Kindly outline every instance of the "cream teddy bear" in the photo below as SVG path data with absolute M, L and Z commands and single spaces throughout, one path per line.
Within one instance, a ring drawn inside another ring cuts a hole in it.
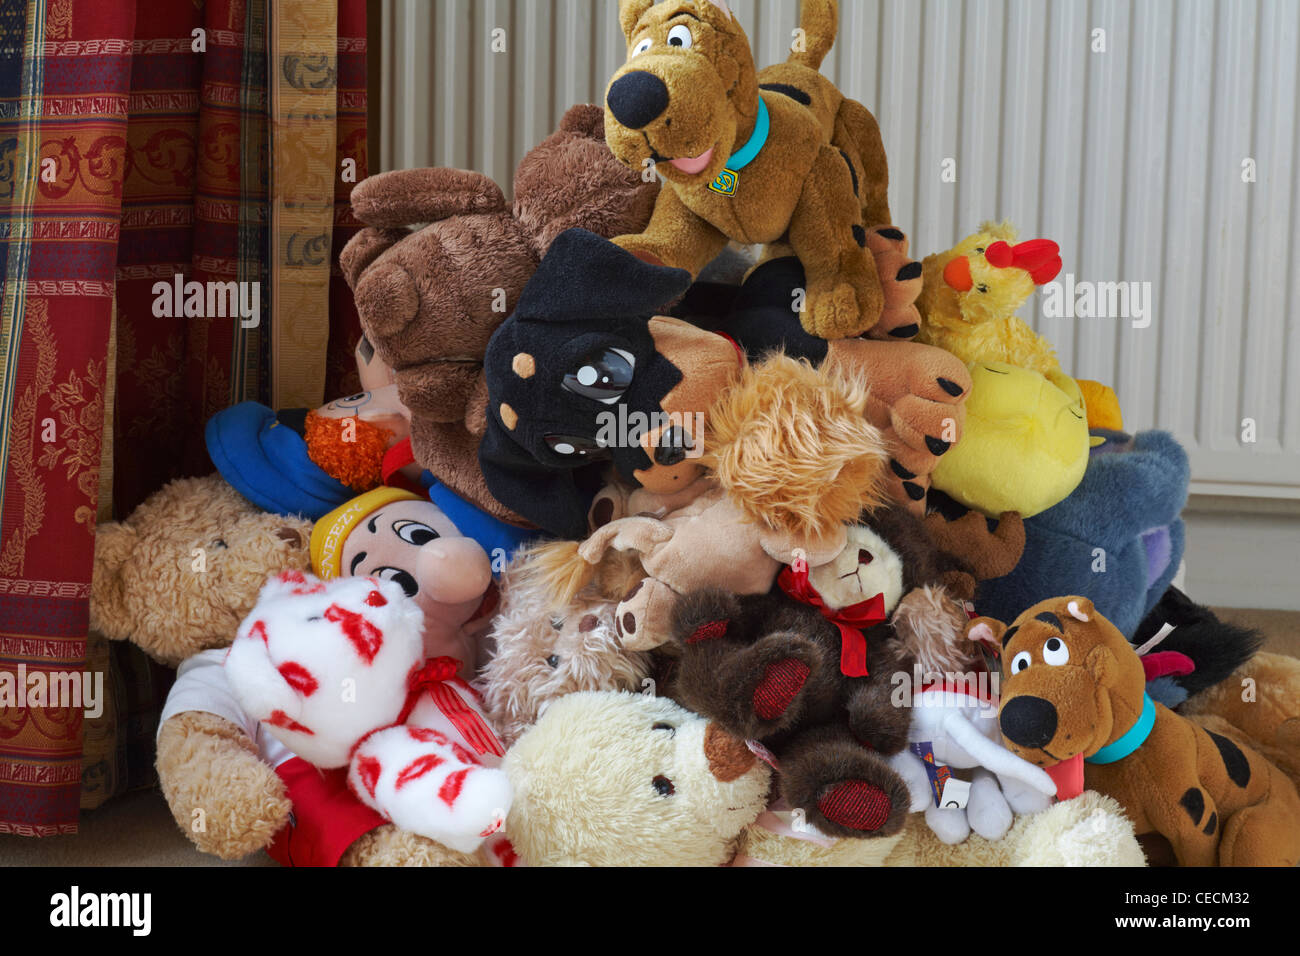
M 941 844 L 914 813 L 901 833 L 885 838 L 826 841 L 809 832 L 795 813 L 783 818 L 766 811 L 771 772 L 740 740 L 667 699 L 627 692 L 579 692 L 556 700 L 508 752 L 504 764 L 515 794 L 505 832 L 525 865 L 664 866 L 743 864 L 772 865 L 954 866 L 1023 865 L 1144 865 L 1131 825 L 1113 801 L 1089 792 L 1034 815 L 1021 817 L 1001 841 L 990 842 L 976 835 L 956 847 Z

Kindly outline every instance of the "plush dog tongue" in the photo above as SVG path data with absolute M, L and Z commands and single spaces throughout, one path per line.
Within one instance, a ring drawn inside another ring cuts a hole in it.
M 1057 787 L 1057 800 L 1067 800 L 1076 797 L 1083 792 L 1083 755 L 1081 751 L 1074 756 L 1049 767 L 1044 768 Z
M 711 160 L 714 150 L 711 148 L 698 156 L 693 158 L 688 157 L 675 159 L 670 161 L 672 166 L 689 175 L 697 174 L 706 168 Z

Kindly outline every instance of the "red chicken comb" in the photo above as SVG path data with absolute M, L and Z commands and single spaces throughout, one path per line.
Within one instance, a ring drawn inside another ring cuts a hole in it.
M 1032 239 L 1011 246 L 1004 241 L 995 242 L 985 250 L 985 259 L 996 268 L 1018 267 L 1029 273 L 1035 284 L 1041 285 L 1054 279 L 1062 267 L 1062 261 L 1059 255 L 1059 246 L 1054 241 L 1043 239 Z

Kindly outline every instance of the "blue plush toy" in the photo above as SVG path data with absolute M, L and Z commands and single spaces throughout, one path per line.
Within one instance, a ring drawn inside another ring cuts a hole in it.
M 1066 499 L 1024 522 L 1026 542 L 1022 558 L 1010 574 L 980 583 L 975 602 L 980 614 L 1011 621 L 1026 608 L 1057 594 L 1083 595 L 1127 637 L 1132 638 L 1145 615 L 1160 601 L 1178 569 L 1184 548 L 1184 525 L 1179 516 L 1187 499 L 1190 474 L 1186 452 L 1169 433 L 1149 430 L 1132 436 L 1119 432 L 1097 429 L 1091 433 L 1104 441 L 1093 449 L 1082 481 Z

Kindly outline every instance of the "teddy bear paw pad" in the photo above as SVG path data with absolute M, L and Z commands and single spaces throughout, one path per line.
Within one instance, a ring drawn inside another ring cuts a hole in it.
M 793 658 L 785 658 L 768 666 L 763 678 L 755 688 L 753 695 L 754 711 L 760 719 L 767 721 L 773 720 L 783 715 L 802 689 L 811 671 L 807 663 Z
M 886 792 L 878 786 L 861 780 L 847 780 L 832 787 L 818 799 L 818 808 L 827 819 L 841 826 L 863 832 L 873 832 L 881 828 L 889 820 L 893 810 L 892 802 Z

